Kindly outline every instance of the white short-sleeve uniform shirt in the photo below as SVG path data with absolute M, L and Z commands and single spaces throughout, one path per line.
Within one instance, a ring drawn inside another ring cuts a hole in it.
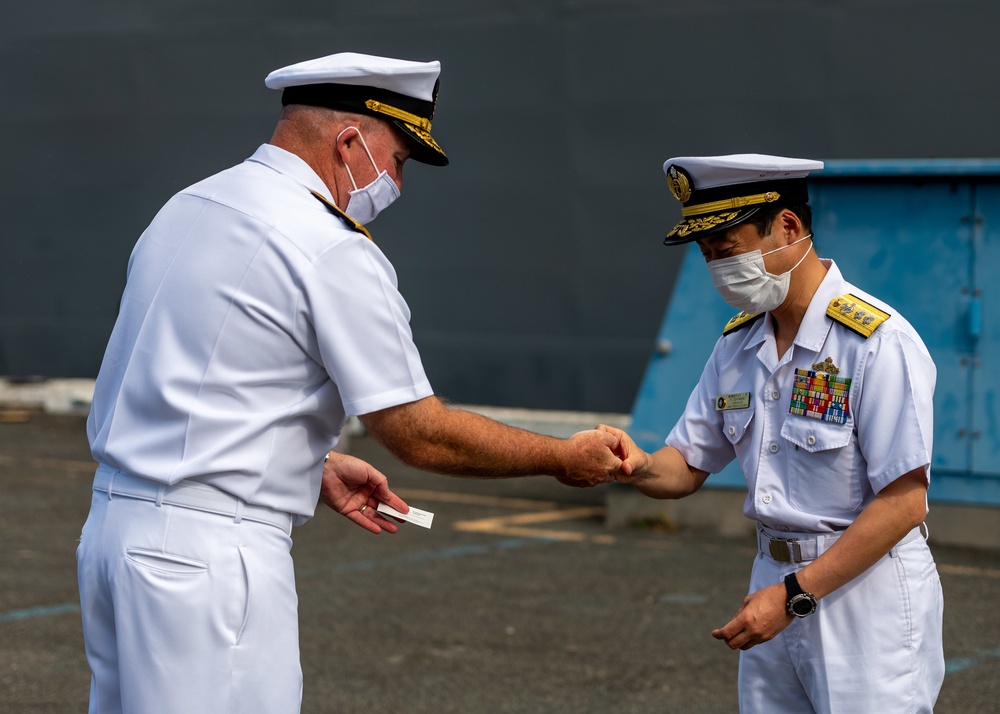
M 383 253 L 364 235 L 350 228 L 310 192 L 332 199 L 326 185 L 302 159 L 267 143 L 243 163 L 200 182 L 174 196 L 156 216 L 133 249 L 120 311 L 96 384 L 87 430 L 96 461 L 141 477 L 171 484 L 188 478 L 212 484 L 247 501 L 293 514 L 299 523 L 313 515 L 320 488 L 323 455 L 333 446 L 348 415 L 360 415 L 432 395 L 409 326 L 410 311 L 398 290 L 395 271 Z
M 824 261 L 829 270 L 809 306 L 793 344 L 779 361 L 771 320 L 767 317 L 719 339 L 682 416 L 665 441 L 680 451 L 690 466 L 715 474 L 736 457 L 746 478 L 748 491 L 743 514 L 767 526 L 788 531 L 825 533 L 845 529 L 882 488 L 909 471 L 925 466 L 929 480 L 933 429 L 933 394 L 937 370 L 924 344 L 910 324 L 892 308 L 845 281 L 834 262 Z M 849 378 L 845 408 L 824 420 L 791 412 L 797 370 L 813 372 L 818 363 L 834 364 L 841 390 Z M 827 317 L 827 307 L 834 298 L 849 293 L 891 315 L 869 338 Z M 729 409 L 717 409 L 723 396 Z

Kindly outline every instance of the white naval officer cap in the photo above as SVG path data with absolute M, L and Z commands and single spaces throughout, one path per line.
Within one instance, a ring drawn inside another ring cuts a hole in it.
M 430 134 L 431 122 L 435 113 L 441 65 L 439 61 L 419 62 L 348 52 L 344 52 L 302 62 L 275 70 L 265 78 L 267 88 L 283 90 L 282 105 L 299 104 L 325 107 L 375 116 L 393 124 L 412 140 L 412 159 L 440 167 L 448 164 L 448 157 Z
M 667 160 L 663 166 L 671 192 L 682 204 L 682 219 L 665 238 L 665 245 L 676 245 L 690 242 L 741 223 L 765 206 L 780 207 L 808 203 L 806 178 L 810 172 L 821 170 L 825 164 L 821 161 L 757 154 L 736 154 L 721 156 L 697 157 L 676 157 Z

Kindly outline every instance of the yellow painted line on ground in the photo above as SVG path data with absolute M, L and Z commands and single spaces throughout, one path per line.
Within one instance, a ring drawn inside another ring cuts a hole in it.
M 33 412 L 28 410 L 4 408 L 6 409 L 0 409 L 0 423 L 9 424 L 20 424 L 29 422 Z
M 492 535 L 501 535 L 525 538 L 532 538 L 570 542 L 582 542 L 591 540 L 591 537 L 586 534 L 569 531 L 561 531 L 549 529 L 517 527 L 498 527 L 482 532 L 487 532 Z M 456 530 L 465 530 L 460 528 L 456 528 Z
M 994 569 L 981 568 L 972 566 L 962 566 L 943 564 L 938 563 L 938 568 L 939 572 L 954 575 L 1000 578 L 1000 570 Z
M 590 542 L 609 544 L 616 542 L 616 537 L 608 535 L 593 535 L 569 531 L 527 527 L 535 524 L 582 519 L 597 516 L 603 516 L 606 509 L 602 506 L 550 510 L 536 513 L 525 513 L 507 516 L 456 522 L 453 527 L 460 531 L 535 538 L 576 542 Z
M 513 527 L 504 527 L 500 526 L 489 530 L 479 530 L 492 535 L 500 535 L 527 538 L 535 538 L 547 540 L 555 540 L 567 542 L 591 542 L 604 545 L 610 545 L 617 542 L 616 537 L 611 535 L 592 535 L 576 532 L 537 528 Z M 461 528 L 455 530 L 467 530 Z
M 569 531 L 527 527 L 533 524 L 580 519 L 604 515 L 606 510 L 603 506 L 584 507 L 561 509 L 557 502 L 487 496 L 472 494 L 414 489 L 398 489 L 395 493 L 405 500 L 421 500 L 491 507 L 497 507 L 532 511 L 527 513 L 473 520 L 459 521 L 453 525 L 455 530 L 518 537 L 536 538 L 572 542 L 589 542 L 608 544 L 616 543 L 616 537 L 609 535 L 592 535 Z
M 455 527 L 462 530 L 471 531 L 489 531 L 498 527 L 502 527 L 586 518 L 605 514 L 605 510 L 603 506 L 559 509 L 538 513 L 532 513 L 456 522 Z

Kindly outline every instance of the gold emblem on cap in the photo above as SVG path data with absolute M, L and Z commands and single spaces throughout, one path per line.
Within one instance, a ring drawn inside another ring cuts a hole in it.
M 667 178 L 670 189 L 676 199 L 682 203 L 686 202 L 690 199 L 692 191 L 690 179 L 683 170 L 679 170 L 675 165 L 671 165 L 667 173 Z

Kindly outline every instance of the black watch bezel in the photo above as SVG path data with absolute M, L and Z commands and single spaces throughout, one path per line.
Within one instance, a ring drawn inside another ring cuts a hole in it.
M 791 615 L 800 618 L 813 614 L 816 610 L 818 606 L 818 602 L 813 594 L 803 591 L 797 580 L 795 573 L 791 573 L 785 577 L 784 581 L 787 595 L 786 608 L 787 612 Z

